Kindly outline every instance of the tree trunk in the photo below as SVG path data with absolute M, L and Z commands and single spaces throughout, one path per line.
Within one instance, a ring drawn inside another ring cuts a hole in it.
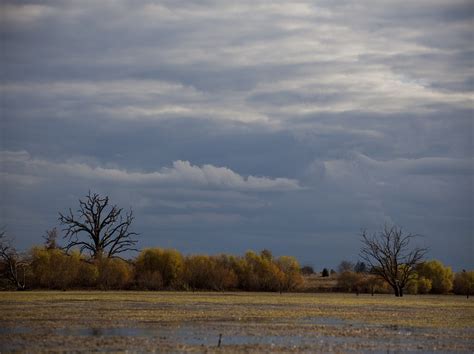
M 393 285 L 392 288 L 393 286 L 394 293 L 396 297 L 399 297 L 400 295 L 399 289 L 397 285 Z
M 403 287 L 399 287 L 399 296 L 402 297 L 403 297 Z

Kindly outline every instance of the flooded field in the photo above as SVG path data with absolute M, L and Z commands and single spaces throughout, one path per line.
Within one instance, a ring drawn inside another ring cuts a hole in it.
M 384 295 L 379 296 L 336 294 L 208 293 L 159 292 L 0 292 L 0 351 L 133 351 L 182 352 L 312 352 L 345 351 L 368 352 L 474 352 L 474 300 L 455 296 L 408 296 L 401 298 Z

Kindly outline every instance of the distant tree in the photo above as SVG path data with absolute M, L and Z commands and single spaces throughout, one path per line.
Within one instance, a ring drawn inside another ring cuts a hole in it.
M 151 248 L 145 249 L 138 255 L 136 262 L 136 274 L 139 281 L 147 285 L 146 287 L 150 289 L 157 289 L 162 287 L 167 288 L 177 288 L 182 281 L 182 277 L 184 269 L 184 261 L 182 255 L 176 250 L 172 249 Z
M 271 251 L 267 249 L 263 249 L 260 253 L 260 257 L 269 261 L 272 261 L 273 259 L 273 255 Z
M 337 272 L 333 269 L 332 268 L 329 272 L 329 273 L 331 276 L 336 274 Z
M 363 246 L 360 255 L 363 260 L 367 262 L 373 273 L 384 279 L 393 288 L 395 296 L 403 296 L 403 291 L 407 283 L 415 272 L 416 265 L 421 262 L 426 252 L 426 249 L 417 247 L 410 249 L 410 241 L 417 236 L 413 234 L 403 234 L 401 227 L 385 225 L 382 231 L 377 234 L 369 235 L 364 229 L 361 234 Z
M 455 294 L 462 295 L 466 295 L 467 299 L 470 295 L 474 295 L 474 271 L 468 271 L 464 270 L 455 274 L 453 285 L 453 290 Z
M 373 297 L 375 292 L 383 292 L 385 283 L 385 281 L 379 277 L 371 274 L 366 274 L 364 279 L 362 281 L 363 285 L 366 287 L 367 291 L 371 293 Z
M 232 267 L 233 265 L 233 258 L 226 255 L 212 256 L 212 260 L 214 264 L 213 271 L 212 280 L 212 289 L 220 291 L 223 291 L 227 289 L 235 289 L 238 285 L 238 278 L 235 272 Z
M 18 290 L 24 290 L 26 287 L 27 274 L 29 263 L 24 256 L 19 253 L 12 244 L 13 243 L 11 239 L 7 238 L 5 231 L 0 231 L 0 268 L 1 276 L 5 279 Z
M 128 230 L 134 218 L 131 210 L 122 217 L 123 208 L 119 208 L 115 205 L 109 207 L 109 200 L 108 196 L 102 197 L 98 194 L 89 192 L 84 200 L 79 200 L 79 207 L 76 217 L 71 210 L 66 214 L 59 213 L 59 220 L 65 227 L 64 231 L 66 232 L 64 238 L 68 240 L 65 248 L 67 251 L 72 248 L 78 246 L 81 253 L 87 250 L 93 258 L 99 259 L 105 256 L 109 258 L 116 256 L 123 252 L 131 250 L 136 250 L 134 246 L 138 241 L 133 237 L 139 234 Z
M 198 255 L 187 256 L 185 260 L 184 281 L 187 287 L 193 290 L 200 289 L 223 291 L 227 289 L 235 289 L 238 284 L 238 279 L 232 267 L 233 260 L 229 257 L 225 255 L 216 256 Z
M 407 283 L 406 285 L 406 289 L 407 293 L 412 294 L 426 294 L 430 292 L 432 288 L 432 280 L 428 279 L 423 276 L 419 276 L 418 273 L 414 273 L 413 275 Z
M 111 289 L 126 289 L 130 285 L 132 278 L 132 270 L 129 264 L 125 261 L 121 259 L 115 258 L 104 258 L 97 261 L 98 265 L 99 272 L 98 281 L 99 287 L 106 290 Z
M 301 273 L 304 275 L 309 275 L 314 274 L 314 270 L 313 267 L 306 265 L 308 266 L 303 266 L 301 269 Z
M 285 291 L 290 291 L 298 289 L 303 283 L 303 279 L 301 275 L 300 266 L 295 258 L 290 256 L 280 256 L 276 261 L 277 266 L 283 274 L 283 282 L 280 288 L 280 292 Z
M 324 268 L 321 273 L 321 276 L 324 277 L 329 277 L 329 272 L 327 268 Z
M 426 294 L 430 292 L 432 288 L 432 282 L 431 280 L 424 277 L 420 277 L 417 281 L 417 293 L 422 294 Z
M 354 267 L 354 271 L 357 273 L 367 273 L 368 270 L 366 264 L 363 262 L 358 261 L 355 265 Z
M 345 271 L 341 273 L 339 273 L 337 283 L 338 288 L 342 289 L 342 290 L 350 292 L 355 291 L 358 293 L 363 280 L 363 279 L 362 275 L 353 271 Z
M 440 261 L 436 260 L 429 260 L 431 261 L 422 262 L 416 266 L 416 272 L 420 278 L 428 279 L 431 283 L 431 293 L 440 294 L 445 294 L 451 291 L 453 286 L 453 281 L 454 275 L 450 267 L 445 267 Z
M 349 271 L 354 271 L 354 263 L 351 262 L 346 260 L 343 260 L 338 266 L 338 273 L 341 273 Z
M 31 261 L 32 285 L 39 288 L 56 289 L 82 288 L 95 286 L 98 278 L 98 269 L 95 263 L 88 262 L 80 255 L 77 250 L 68 255 L 62 249 L 41 247 L 34 247 L 31 251 Z
M 243 263 L 238 272 L 237 272 L 240 278 L 239 281 L 245 290 L 260 291 L 280 291 L 284 285 L 284 274 L 274 261 L 248 250 L 245 255 Z
M 58 237 L 59 239 L 59 234 L 57 229 L 55 226 L 53 229 L 49 230 L 46 231 L 44 236 L 43 237 L 45 241 L 44 240 L 44 245 L 46 249 L 55 249 L 60 248 L 57 242 Z

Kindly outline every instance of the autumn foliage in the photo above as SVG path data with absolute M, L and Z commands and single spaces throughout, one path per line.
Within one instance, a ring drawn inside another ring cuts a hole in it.
M 61 290 L 70 289 L 94 289 L 111 290 L 116 289 L 167 290 L 185 290 L 194 291 L 203 290 L 222 291 L 226 290 L 271 291 L 278 292 L 298 290 L 303 283 L 300 266 L 295 258 L 287 256 L 274 258 L 270 252 L 265 250 L 258 254 L 249 250 L 244 256 L 222 255 L 192 255 L 184 256 L 175 249 L 150 248 L 142 250 L 135 259 L 127 261 L 119 258 L 93 258 L 82 255 L 78 252 L 67 253 L 60 248 L 43 246 L 32 248 L 28 256 L 28 269 L 26 282 L 28 288 L 53 289 Z

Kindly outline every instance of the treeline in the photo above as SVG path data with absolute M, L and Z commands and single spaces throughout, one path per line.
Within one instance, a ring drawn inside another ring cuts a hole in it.
M 142 250 L 134 260 L 125 260 L 118 258 L 88 258 L 75 251 L 68 254 L 60 248 L 43 246 L 34 248 L 23 257 L 24 262 L 17 270 L 17 279 L 25 289 L 106 289 L 167 290 L 211 290 L 218 291 L 231 290 L 284 292 L 298 290 L 303 284 L 300 266 L 294 257 L 284 256 L 274 258 L 271 252 L 267 250 L 257 253 L 249 250 L 243 257 L 223 254 L 214 256 L 204 255 L 194 255 L 184 256 L 178 251 L 171 249 L 151 248 Z M 0 274 L 8 275 L 9 271 L 7 262 L 0 262 Z M 1 287 L 18 287 L 4 275 Z
M 464 271 L 454 273 L 450 267 L 445 266 L 438 260 L 429 260 L 417 264 L 411 278 L 407 283 L 405 290 L 408 294 L 446 294 L 451 293 L 463 295 L 472 295 L 474 292 L 474 271 Z M 340 264 L 337 276 L 337 282 L 334 291 L 372 293 L 390 293 L 392 288 L 381 278 L 372 274 L 362 261 L 355 264 L 345 261 Z
M 98 259 L 84 256 L 77 251 L 67 253 L 55 244 L 46 242 L 44 246 L 36 246 L 22 256 L 21 263 L 16 265 L 17 280 L 23 285 L 22 289 L 54 289 L 59 290 L 76 289 L 125 290 L 180 290 L 195 291 L 199 290 L 226 291 L 236 290 L 281 292 L 294 291 L 327 291 L 357 293 L 391 293 L 391 288 L 385 281 L 371 272 L 363 262 L 352 263 L 347 261 L 342 261 L 336 271 L 324 269 L 320 274 L 316 274 L 310 266 L 301 267 L 295 258 L 288 256 L 274 257 L 270 251 L 264 250 L 259 253 L 249 251 L 243 256 L 237 256 L 224 254 L 212 256 L 206 255 L 192 255 L 184 256 L 175 249 L 150 248 L 142 250 L 137 257 L 131 260 L 103 257 Z M 474 291 L 474 271 L 463 271 L 456 273 L 436 259 L 417 264 L 414 275 L 407 284 L 405 291 L 409 294 L 449 294 L 473 295 Z M 4 289 L 19 287 L 7 276 L 10 270 L 8 263 L 0 260 L 0 287 Z M 327 281 L 329 285 L 311 286 L 312 279 L 319 283 Z

